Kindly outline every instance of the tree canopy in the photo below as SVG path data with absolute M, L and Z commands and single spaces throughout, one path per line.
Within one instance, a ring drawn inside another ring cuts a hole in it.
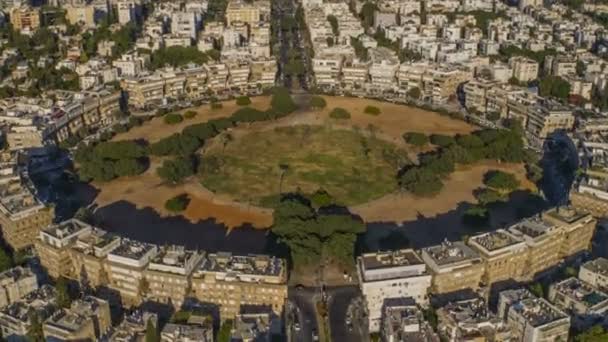
M 281 242 L 286 244 L 290 250 L 293 263 L 295 267 L 311 265 L 324 260 L 335 261 L 349 264 L 353 262 L 354 245 L 357 234 L 365 232 L 365 225 L 349 215 L 335 214 L 324 214 L 315 210 L 307 199 L 296 195 L 283 197 L 274 212 L 274 224 L 271 231 L 279 237 Z

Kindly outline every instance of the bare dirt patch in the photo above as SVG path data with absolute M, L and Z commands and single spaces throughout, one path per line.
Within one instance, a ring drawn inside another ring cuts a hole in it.
M 147 207 L 152 208 L 162 216 L 168 216 L 173 215 L 164 208 L 165 200 L 187 192 L 190 198 L 190 203 L 182 214 L 185 218 L 194 223 L 203 220 L 214 218 L 217 223 L 223 224 L 229 228 L 237 227 L 247 223 L 257 228 L 267 228 L 272 222 L 272 215 L 271 211 L 250 206 L 237 204 L 228 201 L 226 202 L 210 193 L 199 184 L 198 180 L 192 179 L 182 184 L 175 186 L 165 184 L 156 174 L 155 170 L 161 162 L 157 159 L 152 162 L 149 170 L 143 174 L 136 177 L 125 177 L 105 183 L 94 183 L 93 186 L 98 189 L 99 193 L 95 200 L 96 205 L 102 207 L 121 200 L 134 204 L 139 210 Z
M 350 208 L 353 213 L 359 215 L 366 222 L 402 222 L 415 220 L 418 216 L 432 217 L 455 208 L 462 201 L 477 203 L 472 191 L 483 186 L 483 177 L 486 172 L 492 170 L 499 170 L 515 174 L 520 181 L 523 189 L 535 191 L 536 187 L 526 177 L 525 167 L 521 164 L 514 164 L 486 161 L 470 166 L 458 166 L 456 170 L 444 183 L 444 187 L 439 195 L 429 198 L 417 197 L 408 193 L 394 193 L 368 203 Z

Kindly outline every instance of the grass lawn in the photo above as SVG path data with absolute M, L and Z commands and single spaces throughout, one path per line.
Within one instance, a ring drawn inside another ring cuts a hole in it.
M 339 130 L 321 126 L 300 125 L 291 127 L 282 127 L 272 130 L 249 133 L 224 144 L 217 141 L 208 148 L 203 158 L 200 173 L 202 184 L 213 192 L 228 194 L 237 200 L 259 204 L 268 203 L 267 199 L 279 194 L 281 174 L 284 173 L 281 192 L 285 193 L 298 191 L 307 194 L 322 189 L 328 192 L 339 204 L 350 205 L 363 203 L 382 196 L 397 189 L 396 174 L 399 168 L 409 162 L 406 152 L 389 143 L 366 134 L 347 130 Z

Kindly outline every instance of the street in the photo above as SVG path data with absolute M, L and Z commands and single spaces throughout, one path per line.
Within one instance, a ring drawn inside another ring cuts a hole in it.
M 318 289 L 314 288 L 290 287 L 288 293 L 288 300 L 290 308 L 288 315 L 292 316 L 285 328 L 289 330 L 290 340 L 296 342 L 313 342 L 313 333 L 318 333 L 319 330 L 316 318 L 315 305 L 315 301 L 320 295 Z
M 346 287 L 327 288 L 328 297 L 329 317 L 331 336 L 332 341 L 342 341 L 365 342 L 369 341 L 369 333 L 367 327 L 367 316 L 363 316 L 363 300 L 355 300 L 362 297 L 358 286 L 344 286 Z M 349 310 L 351 314 L 348 316 Z

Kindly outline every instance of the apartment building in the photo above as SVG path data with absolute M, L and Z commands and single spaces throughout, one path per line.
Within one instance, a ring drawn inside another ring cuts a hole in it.
M 96 288 L 103 285 L 107 285 L 109 282 L 108 274 L 105 268 L 106 265 L 105 260 L 108 254 L 115 249 L 120 246 L 121 242 L 119 237 L 94 227 L 90 234 L 86 234 L 80 235 L 70 249 L 70 258 L 79 280 L 85 277 L 91 287 Z
M 442 244 L 425 248 L 421 252 L 422 259 L 428 267 L 432 275 L 432 282 L 431 291 L 435 294 L 443 294 L 456 292 L 467 289 L 474 290 L 478 290 L 484 274 L 484 264 L 479 254 L 464 243 L 460 241 L 450 242 L 446 240 Z
M 565 77 L 569 75 L 576 75 L 576 60 L 569 56 L 546 56 L 545 58 L 544 65 L 545 69 L 550 72 L 550 74 L 554 76 Z
M 528 119 L 525 127 L 530 139 L 535 143 L 541 146 L 545 139 L 552 133 L 558 130 L 564 130 L 569 131 L 574 127 L 575 118 L 570 109 L 556 102 L 545 100 L 531 106 L 528 110 Z
M 213 327 L 209 326 L 205 327 L 196 325 L 167 323 L 163 328 L 160 335 L 162 342 L 213 342 Z
M 225 63 L 207 63 L 203 65 L 203 67 L 207 74 L 207 87 L 211 90 L 217 93 L 226 89 L 228 84 L 229 71 Z
M 114 329 L 109 340 L 115 342 L 122 342 L 143 341 L 145 340 L 146 328 L 149 323 L 158 328 L 158 317 L 155 313 L 137 310 L 125 316 L 119 326 Z
M 39 9 L 29 6 L 21 6 L 13 7 L 10 11 L 10 21 L 14 29 L 18 31 L 28 31 L 32 32 L 36 30 L 40 27 L 40 13 Z
M 148 293 L 148 286 L 144 276 L 144 271 L 150 261 L 157 255 L 158 251 L 157 246 L 127 239 L 122 239 L 120 245 L 107 254 L 105 269 L 109 279 L 108 287 L 118 292 L 125 307 L 137 305 L 142 301 L 144 295 Z
M 478 252 L 484 264 L 484 274 L 482 278 L 483 283 L 487 285 L 503 281 L 510 280 L 520 281 L 527 277 L 526 269 L 527 263 L 527 247 L 525 242 L 521 239 L 502 229 L 486 233 L 470 237 L 467 244 L 473 249 Z
M 3 236 L 7 243 L 15 250 L 21 250 L 33 245 L 41 229 L 51 224 L 54 217 L 54 208 L 44 204 L 37 199 L 32 186 L 27 179 L 22 179 L 17 170 L 16 166 L 11 166 L 9 174 L 0 175 L 0 225 L 2 229 Z
M 380 47 L 368 50 L 371 62 L 368 72 L 369 72 L 369 90 L 380 92 L 387 90 L 391 90 L 395 87 L 396 81 L 396 74 L 400 65 L 398 57 L 394 51 L 384 47 Z
M 250 70 L 251 70 L 249 61 L 245 60 L 233 60 L 226 63 L 229 71 L 229 83 L 231 87 L 243 90 L 247 88 L 250 77 Z
M 342 67 L 343 57 L 340 55 L 332 55 L 326 54 L 320 57 L 314 57 L 312 60 L 312 67 L 317 86 L 330 89 L 337 88 L 340 84 L 340 74 Z
M 573 323 L 578 329 L 585 329 L 595 324 L 608 323 L 608 294 L 576 278 L 572 277 L 559 282 L 552 284 L 549 289 L 548 298 L 552 303 L 570 315 Z
M 587 262 L 580 267 L 578 276 L 580 280 L 591 285 L 592 286 L 603 290 L 608 291 L 608 259 L 601 257 Z
M 272 335 L 271 328 L 273 324 L 273 317 L 268 313 L 259 312 L 255 313 L 242 313 L 236 316 L 233 324 L 233 328 L 231 334 L 231 341 L 270 341 Z
M 240 0 L 233 0 L 228 2 L 225 13 L 226 25 L 231 26 L 235 22 L 240 22 L 245 23 L 251 26 L 258 23 L 261 19 L 262 12 L 260 7 L 256 3 L 252 2 L 247 2 Z
M 567 341 L 570 327 L 570 317 L 562 311 L 542 298 L 537 298 L 528 292 L 527 294 L 517 293 L 512 291 L 504 294 L 501 291 L 501 300 L 511 301 L 507 304 L 500 304 L 498 305 L 506 310 L 506 318 L 507 324 L 511 330 L 513 338 L 518 341 Z
M 357 270 L 360 287 L 367 305 L 369 313 L 369 324 L 370 332 L 379 332 L 381 327 L 382 309 L 385 298 L 411 297 L 420 305 L 428 305 L 427 291 L 431 284 L 431 274 L 427 271 L 425 263 L 412 249 L 406 249 L 388 252 L 369 253 L 361 255 L 357 260 Z
M 582 252 L 589 250 L 596 226 L 597 220 L 586 211 L 569 206 L 562 206 L 553 208 L 544 212 L 542 215 L 543 220 L 554 224 L 561 227 L 564 235 L 560 249 L 560 257 L 564 259 L 577 256 Z
M 538 216 L 525 219 L 507 229 L 512 235 L 525 242 L 527 247 L 527 257 L 526 268 L 524 273 L 529 279 L 533 279 L 545 271 L 555 266 L 562 261 L 560 251 L 563 238 L 563 231 L 557 226 L 543 220 Z
M 0 273 L 0 309 L 23 298 L 30 293 L 38 289 L 38 282 L 36 276 L 30 268 L 18 266 Z
M 121 87 L 127 94 L 129 105 L 138 108 L 146 108 L 152 105 L 162 103 L 164 96 L 165 84 L 164 80 L 159 77 L 155 77 L 149 76 L 150 77 L 132 78 L 123 78 L 121 81 Z
M 236 256 L 225 252 L 220 252 L 207 255 L 192 275 L 192 293 L 194 297 L 202 302 L 215 304 L 219 306 L 221 320 L 231 318 L 240 313 L 241 306 L 248 305 L 270 306 L 277 315 L 281 314 L 287 294 L 287 272 L 285 260 L 265 255 Z
M 250 87 L 269 88 L 275 85 L 276 76 L 278 69 L 276 60 L 272 58 L 268 59 L 260 59 L 251 61 L 251 76 L 249 81 Z
M 487 113 L 487 102 L 489 91 L 498 85 L 498 82 L 493 80 L 479 79 L 475 79 L 468 82 L 464 85 L 463 89 L 465 96 L 465 105 L 467 109 L 477 111 L 481 113 Z
M 95 21 L 95 15 L 96 9 L 94 6 L 81 4 L 69 4 L 62 6 L 66 11 L 66 18 L 69 23 L 73 25 L 82 25 L 88 28 L 94 28 L 96 24 Z
M 433 330 L 429 323 L 425 321 L 422 313 L 413 300 L 406 298 L 393 298 L 385 300 L 382 318 L 382 327 L 381 332 L 382 340 L 388 342 L 413 341 L 440 342 L 439 336 Z
M 471 71 L 452 66 L 441 66 L 441 65 L 436 68 L 428 69 L 426 73 L 423 77 L 424 86 L 423 91 L 423 96 L 430 98 L 432 102 L 438 104 L 446 102 L 451 97 L 456 95 L 457 88 L 466 81 L 472 79 L 472 75 Z
M 159 252 L 150 262 L 147 268 L 144 272 L 144 276 L 148 284 L 149 289 L 147 295 L 147 297 L 157 302 L 171 304 L 177 309 L 181 308 L 183 301 L 189 295 L 190 282 L 192 273 L 199 265 L 205 256 L 202 252 L 185 250 L 183 246 L 168 246 L 170 247 L 161 248 Z
M 56 279 L 60 277 L 72 278 L 73 279 L 77 277 L 79 269 L 75 269 L 71 259 L 70 248 L 80 236 L 91 232 L 93 228 L 89 225 L 76 219 L 71 219 L 55 225 L 52 225 L 40 231 L 39 238 L 35 244 L 35 249 L 39 257 L 41 265 L 45 268 L 49 276 Z
M 509 341 L 510 335 L 510 331 L 502 320 L 492 314 L 489 310 L 485 301 L 479 297 L 471 299 L 451 302 L 436 311 L 439 323 L 437 329 L 438 333 L 443 340 L 452 342 L 471 341 Z
M 363 89 L 364 85 L 368 82 L 370 62 L 366 62 L 355 58 L 348 58 L 343 62 L 342 67 L 342 83 L 345 89 Z
M 539 68 L 539 64 L 534 60 L 521 56 L 510 57 L 508 64 L 513 70 L 513 77 L 520 82 L 528 82 L 534 80 L 538 78 Z
M 75 341 L 95 341 L 106 335 L 111 328 L 110 306 L 107 301 L 91 296 L 87 296 L 73 302 L 69 309 L 61 309 L 52 314 L 43 324 L 43 331 L 44 337 L 48 340 Z
M 20 300 L 11 304 L 0 311 L 0 329 L 2 337 L 10 341 L 24 341 L 31 326 L 33 313 L 39 317 L 39 321 L 43 321 L 50 316 L 57 310 L 55 289 L 49 285 L 43 285 L 42 287 L 30 293 Z

